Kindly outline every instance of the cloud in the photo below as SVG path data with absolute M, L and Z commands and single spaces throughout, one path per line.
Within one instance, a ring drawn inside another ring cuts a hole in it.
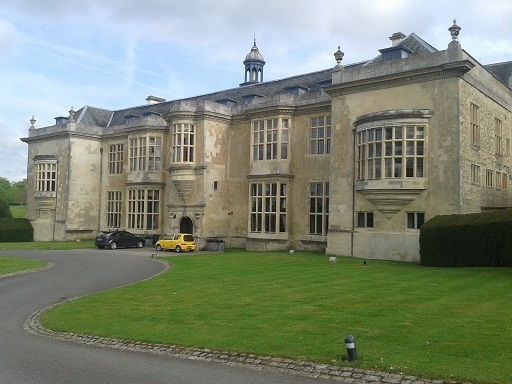
M 19 52 L 22 44 L 22 38 L 17 30 L 12 24 L 5 20 L 0 20 L 0 54 L 3 55 Z
M 0 137 L 2 137 L 2 147 L 10 149 L 0 151 L 0 164 L 2 164 L 2 172 L 0 173 L 0 177 L 4 177 L 10 181 L 20 181 L 26 178 L 27 152 L 27 145 L 19 140 L 19 137 L 22 137 L 22 132 L 13 130 L 6 121 L 0 119 Z
M 512 2 L 508 0 L 487 0 L 483 6 L 481 0 L 373 0 L 371 4 L 357 0 L 261 0 L 254 2 L 223 0 L 214 3 L 210 0 L 88 0 L 79 4 L 68 0 L 1 0 L 0 5 L 0 87 L 0 135 L 10 138 L 13 159 L 27 148 L 17 138 L 27 134 L 30 118 L 34 113 L 39 127 L 53 124 L 53 117 L 67 114 L 71 105 L 77 109 L 86 104 L 115 110 L 143 103 L 148 95 L 160 96 L 169 100 L 237 87 L 244 79 L 243 61 L 252 46 L 255 33 L 260 52 L 266 59 L 265 77 L 266 81 L 329 68 L 335 65 L 333 54 L 339 45 L 345 53 L 344 65 L 376 57 L 378 49 L 390 46 L 389 38 L 394 32 L 415 33 L 440 50 L 445 49 L 451 40 L 448 30 L 454 17 L 462 28 L 459 40 L 463 48 L 483 64 L 511 60 Z M 25 171 L 25 161 L 10 162 L 11 148 L 0 152 L 0 177 Z

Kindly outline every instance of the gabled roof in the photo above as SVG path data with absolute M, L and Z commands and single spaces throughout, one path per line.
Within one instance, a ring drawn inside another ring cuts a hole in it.
M 88 106 L 87 105 L 75 112 L 75 120 L 77 123 L 101 127 L 107 127 L 109 124 L 114 112 L 109 110 Z
M 414 56 L 416 55 L 437 52 L 438 50 L 426 42 L 414 33 L 411 33 L 403 39 L 400 43 L 395 46 L 394 48 L 405 47 L 409 53 L 409 56 Z M 382 61 L 382 54 L 379 55 L 365 63 L 364 65 L 367 65 Z

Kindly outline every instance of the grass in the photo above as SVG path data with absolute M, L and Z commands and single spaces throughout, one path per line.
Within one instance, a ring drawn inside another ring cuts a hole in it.
M 89 248 L 94 248 L 94 240 L 83 240 L 81 241 L 59 241 L 37 242 L 4 242 L 0 243 L 0 250 L 69 250 Z
M 26 216 L 26 206 L 24 205 L 11 205 L 9 207 L 13 217 L 16 218 L 25 218 Z
M 47 265 L 47 263 L 42 261 L 27 259 L 18 258 L 10 257 L 0 257 L 0 275 L 8 274 L 17 272 L 39 268 Z
M 512 377 L 509 365 L 512 354 L 512 270 L 491 268 L 427 268 L 408 263 L 369 261 L 366 267 L 360 259 L 339 258 L 336 264 L 329 264 L 325 255 L 309 253 L 259 253 L 240 251 L 228 251 L 222 254 L 182 256 L 167 259 L 174 267 L 168 273 L 141 283 L 89 296 L 57 307 L 43 316 L 42 321 L 44 325 L 55 330 L 158 343 L 172 344 L 226 351 L 243 351 L 256 354 L 303 359 L 332 364 L 343 364 L 428 377 L 487 383 L 511 383 Z M 349 334 L 355 336 L 358 354 L 357 363 L 347 363 L 344 339 Z

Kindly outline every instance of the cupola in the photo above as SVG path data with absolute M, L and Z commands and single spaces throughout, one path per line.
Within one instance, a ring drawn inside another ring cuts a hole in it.
M 256 44 L 256 40 L 254 38 L 254 43 L 251 51 L 247 54 L 245 59 L 243 63 L 245 67 L 245 82 L 239 85 L 243 86 L 263 82 L 263 68 L 265 64 L 264 58 L 260 53 L 258 49 Z

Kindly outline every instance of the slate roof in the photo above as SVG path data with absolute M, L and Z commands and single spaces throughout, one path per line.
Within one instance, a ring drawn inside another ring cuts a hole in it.
M 168 113 L 171 104 L 180 101 L 196 101 L 228 102 L 240 105 L 246 104 L 244 97 L 255 95 L 269 99 L 277 95 L 289 93 L 291 89 L 299 87 L 303 90 L 306 90 L 302 96 L 296 96 L 296 100 L 306 99 L 323 92 L 322 87 L 330 85 L 332 77 L 332 67 L 319 71 L 295 76 L 277 80 L 251 84 L 198 96 L 153 104 L 149 104 L 113 111 L 87 106 L 82 108 L 76 112 L 75 119 L 77 123 L 103 127 L 124 125 L 126 121 L 126 116 L 136 116 L 141 117 L 148 113 L 155 113 L 164 116 Z M 431 53 L 439 51 L 412 32 L 402 40 L 396 47 L 404 46 L 411 56 Z M 507 85 L 512 72 L 512 61 L 485 66 L 494 76 Z M 365 66 L 382 60 L 381 54 L 371 60 L 344 66 L 351 67 Z
M 84 106 L 84 107 L 75 112 L 75 120 L 77 123 L 101 127 L 107 127 L 114 113 L 113 111 L 103 109 L 89 106 Z
M 485 65 L 484 66 L 487 70 L 502 82 L 509 87 L 512 87 L 509 84 L 509 79 L 512 75 L 512 61 L 507 61 L 509 62 L 504 62 L 500 63 Z
M 88 124 L 103 127 L 121 125 L 125 124 L 125 116 L 137 116 L 141 117 L 148 112 L 157 113 L 163 116 L 168 112 L 170 104 L 179 101 L 216 101 L 229 99 L 235 101 L 237 104 L 244 105 L 244 96 L 257 94 L 266 98 L 270 98 L 276 95 L 288 93 L 286 89 L 297 87 L 303 87 L 309 89 L 306 93 L 305 97 L 312 94 L 318 94 L 322 92 L 322 86 L 330 85 L 332 76 L 332 68 L 278 80 L 248 85 L 197 96 L 154 104 L 149 104 L 137 106 L 115 111 L 110 111 L 98 108 L 87 106 L 76 112 L 75 117 L 77 123 Z M 361 63 L 352 65 L 361 65 Z M 76 117 L 80 115 L 80 119 Z
M 426 42 L 414 33 L 411 33 L 403 39 L 400 43 L 395 46 L 396 49 L 402 46 L 406 48 L 411 51 L 409 55 L 412 56 L 430 53 L 437 52 L 438 50 Z M 382 61 L 382 54 L 379 55 L 364 64 L 367 65 Z

